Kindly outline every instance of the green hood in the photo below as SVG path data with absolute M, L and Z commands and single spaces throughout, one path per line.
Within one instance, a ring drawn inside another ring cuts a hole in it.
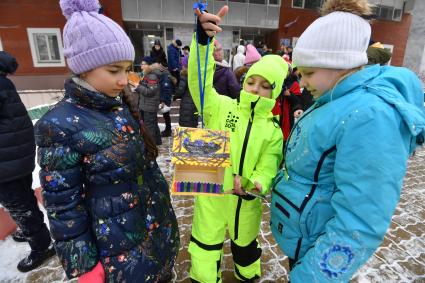
M 288 71 L 288 65 L 280 56 L 276 55 L 267 55 L 263 57 L 249 69 L 246 76 L 244 81 L 253 75 L 258 75 L 263 77 L 271 84 L 273 88 L 272 95 L 272 99 L 276 99 L 280 95 L 283 85 L 283 83 L 287 75 Z

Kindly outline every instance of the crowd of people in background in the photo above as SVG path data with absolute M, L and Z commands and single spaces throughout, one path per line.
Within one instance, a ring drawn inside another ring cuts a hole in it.
M 165 52 L 160 39 L 156 39 L 148 56 L 143 57 L 140 63 L 142 78 L 138 87 L 134 91 L 139 97 L 139 110 L 148 130 L 154 138 L 158 146 L 162 144 L 161 137 L 171 137 L 171 125 L 170 110 L 172 100 L 180 100 L 179 125 L 186 127 L 199 127 L 199 117 L 198 112 L 192 100 L 188 86 L 187 72 L 190 49 L 189 45 L 184 46 L 181 40 L 175 39 L 168 45 Z M 213 84 L 218 93 L 238 100 L 245 76 L 251 66 L 265 56 L 273 54 L 273 50 L 266 45 L 260 42 L 256 46 L 241 39 L 242 44 L 234 47 L 228 62 L 224 59 L 224 48 L 218 40 L 214 40 L 214 50 L 213 55 L 215 64 Z M 286 78 L 282 91 L 276 100 L 272 113 L 277 116 L 285 137 L 287 138 L 295 120 L 313 104 L 313 98 L 307 89 L 301 88 L 299 82 L 301 78 L 296 66 L 292 62 L 292 47 L 281 44 L 280 49 L 276 52 L 288 66 L 290 72 Z M 163 116 L 166 129 L 160 132 L 156 112 Z
M 160 40 L 154 40 L 151 52 L 140 61 L 142 72 L 140 81 L 130 85 L 128 75 L 134 64 L 135 50 L 127 34 L 117 23 L 99 12 L 100 6 L 98 0 L 60 0 L 60 6 L 67 21 L 63 31 L 65 57 L 72 75 L 64 82 L 65 96 L 33 126 L 12 82 L 7 78 L 18 66 L 14 56 L 0 51 L 0 204 L 8 209 L 21 229 L 13 235 L 15 240 L 29 242 L 32 251 L 17 266 L 22 273 L 32 270 L 57 253 L 67 278 L 78 278 L 79 283 L 122 282 L 170 282 L 181 240 L 176 217 L 171 202 L 169 186 L 156 161 L 162 138 L 172 136 L 170 109 L 173 100 L 180 99 L 179 125 L 186 127 L 199 127 L 199 113 L 205 114 L 202 121 L 207 129 L 230 131 L 231 165 L 225 169 L 222 196 L 196 196 L 189 250 L 191 257 L 190 279 L 194 282 L 221 282 L 220 267 L 227 228 L 234 262 L 234 275 L 241 282 L 253 282 L 261 276 L 261 247 L 258 240 L 262 214 L 262 199 L 271 192 L 271 215 L 270 228 L 278 245 L 288 257 L 291 282 L 346 282 L 373 253 L 382 241 L 400 196 L 408 158 L 423 141 L 425 124 L 422 89 L 416 76 L 407 69 L 386 66 L 392 55 L 378 42 L 372 42 L 369 18 L 373 10 L 366 0 L 327 0 L 322 9 L 322 16 L 308 27 L 294 47 L 282 44 L 276 54 L 266 45 L 242 44 L 236 47 L 228 63 L 225 59 L 223 47 L 215 37 L 221 30 L 219 23 L 229 10 L 225 5 L 216 15 L 197 9 L 196 33 L 189 48 L 176 38 L 164 50 Z M 50 225 L 50 235 L 31 189 L 36 144 L 44 202 Z M 199 89 L 198 65 L 205 66 L 204 91 Z M 160 133 L 158 114 L 164 117 L 165 129 Z M 197 48 L 208 57 L 198 56 Z
M 139 110 L 151 134 L 155 138 L 157 145 L 162 144 L 161 137 L 171 137 L 171 128 L 170 109 L 172 100 L 180 100 L 179 125 L 186 127 L 198 127 L 199 115 L 190 95 L 187 83 L 187 72 L 190 49 L 187 45 L 182 48 L 183 43 L 178 39 L 173 40 L 167 47 L 167 53 L 162 46 L 161 40 L 155 39 L 149 56 L 145 56 L 140 64 L 144 77 L 140 82 L 140 86 L 136 91 L 140 96 Z M 292 61 L 293 46 L 282 43 L 276 52 L 261 41 L 254 45 L 241 39 L 241 44 L 236 46 L 231 50 L 229 62 L 225 61 L 223 47 L 218 40 L 214 40 L 214 51 L 213 56 L 215 61 L 214 80 L 214 86 L 218 93 L 236 99 L 238 98 L 246 74 L 251 66 L 265 56 L 272 54 L 279 55 L 289 68 L 289 74 L 285 79 L 281 94 L 277 98 L 272 113 L 277 116 L 286 141 L 295 122 L 314 102 L 313 97 L 308 89 L 300 86 L 300 82 L 302 77 L 297 67 Z M 386 65 L 391 58 L 391 52 L 380 43 L 371 40 L 367 52 L 369 60 L 368 64 L 375 64 Z M 165 130 L 159 133 L 158 118 L 153 114 L 159 112 L 163 116 L 165 124 Z M 149 106 L 150 112 L 144 113 Z M 164 72 L 168 67 L 168 72 Z

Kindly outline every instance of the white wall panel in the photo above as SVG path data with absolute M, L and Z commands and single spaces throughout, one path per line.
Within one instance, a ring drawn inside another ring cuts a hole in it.
M 261 5 L 251 4 L 249 5 L 248 14 L 248 26 L 257 26 L 262 27 L 260 26 L 266 27 L 268 26 L 267 21 L 267 6 L 265 5 Z
M 195 22 L 193 7 L 193 0 L 121 0 L 123 16 L 124 21 L 129 20 L 139 20 L 142 22 L 166 22 L 179 24 L 180 23 L 190 24 Z M 223 6 L 228 4 L 230 9 L 228 14 L 221 22 L 223 26 L 229 25 L 242 27 L 246 26 L 250 27 L 269 28 L 274 29 L 278 28 L 280 12 L 280 6 L 271 5 L 246 3 L 227 1 L 214 1 L 210 0 L 207 8 L 210 12 L 217 13 Z
M 267 26 L 269 27 L 278 28 L 279 23 L 280 11 L 280 7 L 276 6 L 269 6 L 268 9 Z
M 248 25 L 247 24 L 247 11 L 248 5 L 244 3 L 230 2 L 229 3 L 229 13 L 227 16 L 227 23 L 231 25 L 242 26 Z
M 139 18 L 138 7 L 137 9 L 138 1 L 139 0 L 121 0 L 121 4 L 123 17 L 125 19 L 137 19 Z
M 139 11 L 141 19 L 146 20 L 160 21 L 162 19 L 161 14 L 161 1 L 143 0 L 139 0 Z
M 184 0 L 162 0 L 163 4 L 163 20 L 170 21 L 176 21 L 180 22 L 184 21 Z

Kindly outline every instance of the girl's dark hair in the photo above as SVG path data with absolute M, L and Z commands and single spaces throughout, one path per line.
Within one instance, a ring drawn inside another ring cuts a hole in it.
M 237 79 L 241 84 L 241 85 L 243 84 L 243 80 L 242 80 L 248 71 L 249 69 L 249 67 L 245 65 L 239 67 L 234 70 L 234 73 Z
M 122 97 L 124 102 L 129 108 L 130 112 L 136 121 L 138 121 L 140 125 L 140 132 L 144 140 L 146 148 L 146 153 L 148 161 L 153 161 L 157 158 L 158 154 L 158 149 L 155 142 L 146 129 L 144 125 L 141 121 L 140 114 L 138 110 L 138 105 L 137 96 L 132 94 L 131 90 L 128 86 L 123 89 Z

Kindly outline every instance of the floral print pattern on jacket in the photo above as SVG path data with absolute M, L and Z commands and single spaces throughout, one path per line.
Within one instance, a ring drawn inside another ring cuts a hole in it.
M 170 276 L 179 247 L 179 236 L 176 218 L 172 207 L 167 184 L 156 162 L 145 162 L 145 145 L 139 131 L 139 124 L 131 115 L 128 108 L 119 96 L 115 98 L 108 97 L 83 84 L 78 78 L 72 78 L 65 83 L 65 97 L 38 121 L 35 128 L 36 142 L 38 146 L 38 162 L 41 168 L 40 176 L 45 204 L 49 219 L 52 236 L 55 240 L 55 248 L 68 278 L 77 277 L 91 270 L 100 260 L 105 270 L 106 282 L 155 282 L 167 280 Z

